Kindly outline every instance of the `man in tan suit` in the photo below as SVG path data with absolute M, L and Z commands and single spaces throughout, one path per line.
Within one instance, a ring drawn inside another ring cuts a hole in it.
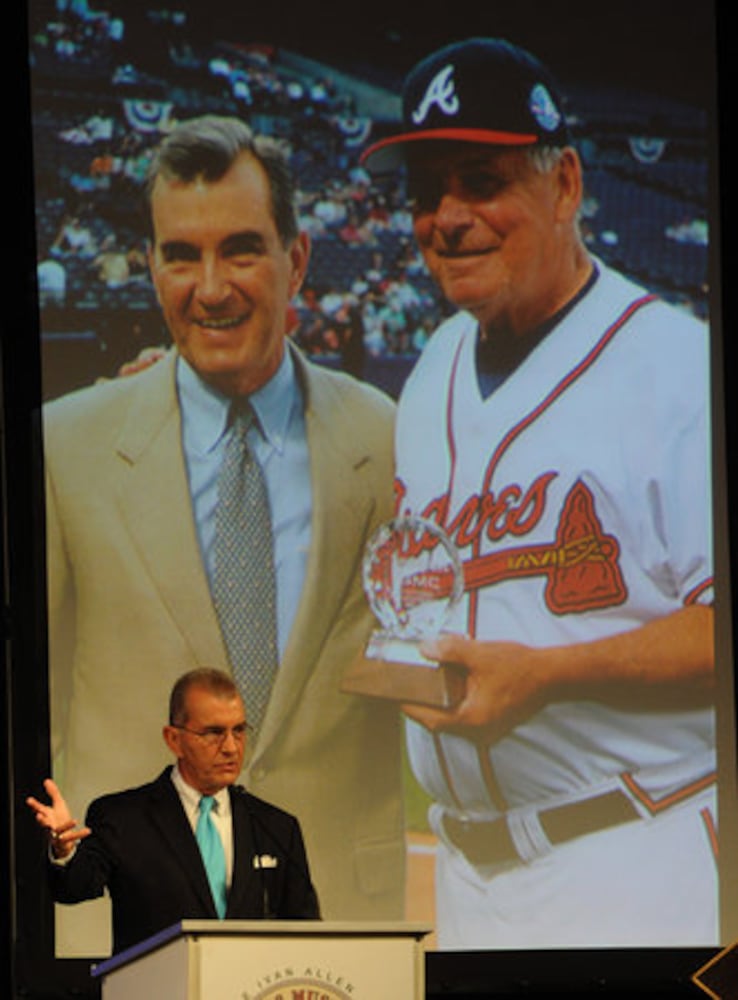
M 325 918 L 388 918 L 402 916 L 403 860 L 398 718 L 391 707 L 339 693 L 340 678 L 373 627 L 361 589 L 361 560 L 365 542 L 391 511 L 393 407 L 382 394 L 349 378 L 310 366 L 286 339 L 286 312 L 308 269 L 309 243 L 298 230 L 284 152 L 235 120 L 209 117 L 182 125 L 166 139 L 152 168 L 150 200 L 152 218 L 151 273 L 176 349 L 139 374 L 84 390 L 50 404 L 45 413 L 51 693 L 55 773 L 73 810 L 81 811 L 94 796 L 144 780 L 163 760 L 157 734 L 159 706 L 181 671 L 200 665 L 232 669 L 211 595 L 218 468 L 229 437 L 228 409 L 232 400 L 248 397 L 256 414 L 249 445 L 263 471 L 271 510 L 277 594 L 279 663 L 263 720 L 243 773 L 249 790 L 301 816 Z

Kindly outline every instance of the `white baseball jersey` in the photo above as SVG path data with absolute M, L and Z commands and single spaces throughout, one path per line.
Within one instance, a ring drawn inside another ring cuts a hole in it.
M 695 602 L 712 602 L 712 568 L 709 439 L 709 351 L 707 327 L 687 314 L 670 307 L 600 264 L 598 281 L 487 400 L 480 395 L 475 364 L 476 320 L 460 312 L 435 331 L 404 389 L 399 406 L 397 434 L 398 512 L 426 515 L 443 524 L 464 561 L 465 593 L 446 628 L 486 640 L 504 640 L 542 647 L 590 641 L 631 630 Z M 408 722 L 409 752 L 415 775 L 439 806 L 451 814 L 484 820 L 583 797 L 615 787 L 626 788 L 644 816 L 656 816 L 714 783 L 714 714 L 708 706 L 673 712 L 627 711 L 599 702 L 582 700 L 550 704 L 493 746 L 481 746 L 456 735 L 434 735 L 415 723 Z

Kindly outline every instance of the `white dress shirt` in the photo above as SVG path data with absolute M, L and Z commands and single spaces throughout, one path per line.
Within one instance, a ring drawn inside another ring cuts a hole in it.
M 216 830 L 219 835 L 223 845 L 226 865 L 226 877 L 227 889 L 231 886 L 233 866 L 233 836 L 232 815 L 229 791 L 226 786 L 213 796 L 215 802 L 210 814 Z M 194 834 L 199 816 L 199 805 L 202 794 L 186 782 L 182 776 L 177 763 L 171 771 L 171 779 L 174 785 Z

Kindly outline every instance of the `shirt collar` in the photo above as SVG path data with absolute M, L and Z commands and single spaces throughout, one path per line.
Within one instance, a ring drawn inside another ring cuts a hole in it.
M 193 815 L 197 814 L 202 793 L 187 783 L 181 773 L 177 762 L 173 767 L 171 773 L 171 779 L 189 814 Z M 230 814 L 230 797 L 227 785 L 212 796 L 216 803 L 216 809 L 219 815 L 226 816 Z
M 187 444 L 199 453 L 207 453 L 216 446 L 226 431 L 231 400 L 210 385 L 199 376 L 184 358 L 179 356 L 177 360 L 176 376 L 177 390 L 182 414 L 183 432 Z M 287 348 L 277 370 L 270 380 L 249 398 L 257 417 L 262 434 L 272 447 L 280 453 L 283 449 L 288 427 L 295 408 L 301 404 L 301 395 L 291 353 Z
M 288 428 L 294 411 L 301 403 L 301 395 L 290 349 L 285 349 L 282 361 L 277 371 L 269 381 L 250 397 L 250 401 L 258 418 L 263 433 L 268 442 L 279 452 L 283 451 Z

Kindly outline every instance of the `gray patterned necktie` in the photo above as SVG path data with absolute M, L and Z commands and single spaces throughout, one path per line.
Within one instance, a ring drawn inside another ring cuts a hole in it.
M 245 400 L 234 403 L 231 412 L 231 429 L 219 475 L 215 533 L 213 593 L 214 602 L 235 679 L 244 700 L 248 718 L 254 733 L 258 732 L 265 712 L 277 666 L 276 587 L 271 520 L 267 491 L 262 471 L 247 443 L 246 434 L 255 417 L 250 404 Z

